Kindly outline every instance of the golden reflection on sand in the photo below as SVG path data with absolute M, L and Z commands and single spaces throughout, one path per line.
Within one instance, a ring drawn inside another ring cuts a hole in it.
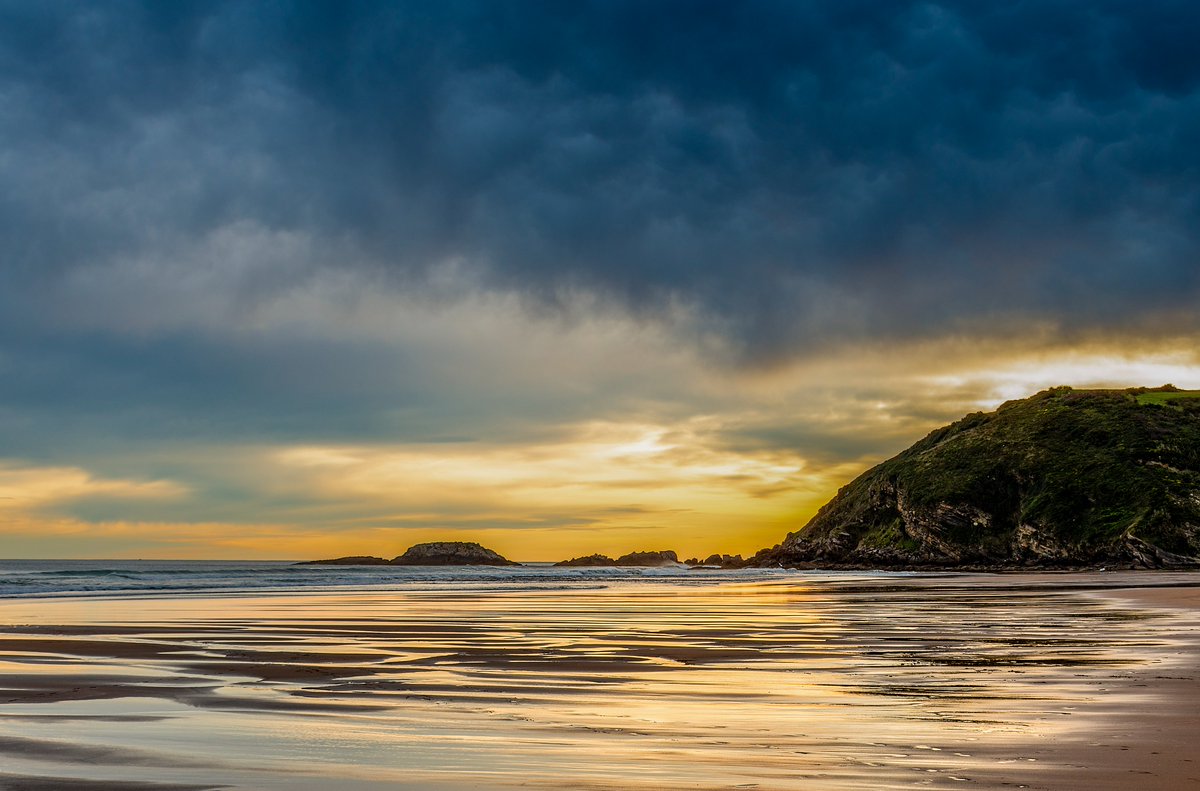
M 177 788 L 314 789 L 565 788 L 630 789 L 688 788 L 835 789 L 894 787 L 1070 788 L 1087 773 L 1076 761 L 1122 711 L 1154 706 L 1135 679 L 1182 665 L 1194 619 L 1086 592 L 1120 584 L 1121 575 L 1033 575 L 798 576 L 741 583 L 624 580 L 516 588 L 436 584 L 393 590 L 153 598 L 8 600 L 0 603 L 0 751 L 8 777 L 52 777 L 63 788 L 90 788 L 83 780 Z M 1191 584 L 1188 575 L 1158 575 L 1154 583 Z

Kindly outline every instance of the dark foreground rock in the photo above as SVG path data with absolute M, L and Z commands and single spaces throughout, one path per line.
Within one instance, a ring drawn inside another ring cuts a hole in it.
M 976 413 L 935 431 L 899 455 L 875 467 L 844 487 L 805 527 L 751 559 L 752 565 L 833 568 L 927 568 L 998 569 L 1108 567 L 1180 567 L 1200 565 L 1200 397 L 1168 388 L 1109 391 L 1054 388 L 1026 399 L 1008 402 L 992 413 Z
M 415 545 L 390 562 L 394 565 L 474 565 L 515 566 L 520 564 L 505 558 L 497 553 L 474 542 L 429 542 Z

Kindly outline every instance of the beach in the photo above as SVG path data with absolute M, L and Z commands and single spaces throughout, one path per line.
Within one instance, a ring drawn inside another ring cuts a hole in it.
M 470 788 L 701 789 L 1020 788 L 1024 789 L 1200 788 L 1193 746 L 1200 650 L 1196 643 L 1200 577 L 1190 573 L 892 574 L 763 571 L 568 575 L 534 569 L 503 575 L 403 579 L 386 584 L 261 590 L 143 591 L 17 596 L 0 599 L 0 789 L 466 789 Z

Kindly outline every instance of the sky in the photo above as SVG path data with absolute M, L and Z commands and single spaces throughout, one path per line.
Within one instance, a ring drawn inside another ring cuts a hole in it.
M 1200 385 L 1200 6 L 1184 0 L 959 2 L 711 2 L 704 0 L 345 2 L 0 2 L 0 557 L 311 558 L 351 554 L 396 555 L 420 540 L 474 540 L 520 561 L 674 548 L 681 556 L 751 552 L 778 542 L 853 477 L 947 421 L 1050 386 Z

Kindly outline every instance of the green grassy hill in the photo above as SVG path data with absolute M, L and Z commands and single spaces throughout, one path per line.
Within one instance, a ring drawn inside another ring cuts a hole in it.
M 935 431 L 903 453 L 871 469 L 842 489 L 807 525 L 779 545 L 756 555 L 756 564 L 873 566 L 1071 566 L 1119 564 L 1149 566 L 1200 564 L 1200 392 L 1165 388 L 1117 391 L 1055 388 L 1004 405 L 992 413 L 975 413 Z

